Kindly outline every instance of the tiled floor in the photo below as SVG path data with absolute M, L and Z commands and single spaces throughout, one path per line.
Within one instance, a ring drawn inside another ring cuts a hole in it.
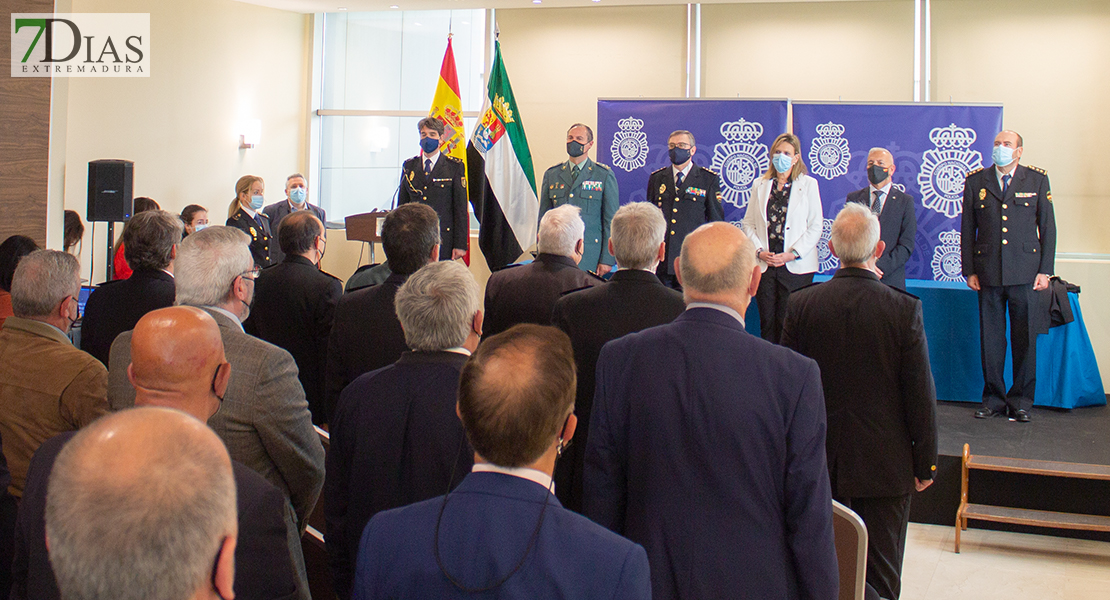
M 955 554 L 953 548 L 954 528 L 910 523 L 903 569 L 902 600 L 1058 600 L 1110 599 L 1110 543 L 1045 536 L 981 530 L 970 528 L 962 534 L 961 553 Z

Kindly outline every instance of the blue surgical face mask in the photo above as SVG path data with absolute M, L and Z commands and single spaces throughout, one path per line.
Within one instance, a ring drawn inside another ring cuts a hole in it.
M 198 232 L 208 227 L 208 224 L 198 224 L 194 226 L 194 231 Z
M 421 148 L 425 154 L 432 154 L 440 147 L 440 140 L 429 137 L 425 137 L 420 140 L 420 144 Z
M 307 194 L 305 188 L 292 188 L 289 193 L 289 197 L 292 202 L 299 205 L 304 203 L 306 199 Z
M 263 195 L 252 195 L 251 200 L 251 205 L 252 209 L 257 211 L 262 208 L 264 203 L 264 199 Z
M 690 160 L 691 154 L 691 150 L 687 148 L 674 147 L 669 149 L 669 158 L 674 165 L 680 165 L 685 163 Z
M 790 171 L 793 165 L 793 157 L 780 153 L 774 155 L 772 159 L 773 166 L 778 173 L 786 173 Z
M 992 155 L 992 159 L 995 165 L 1003 168 L 1013 162 L 1013 149 L 1002 145 L 998 145 L 993 147 Z

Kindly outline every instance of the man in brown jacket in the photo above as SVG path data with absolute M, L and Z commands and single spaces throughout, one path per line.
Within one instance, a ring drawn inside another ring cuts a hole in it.
M 106 394 L 107 372 L 104 366 L 89 354 L 74 347 L 67 334 L 78 315 L 77 300 L 80 287 L 79 262 L 71 255 L 58 251 L 38 250 L 24 257 L 15 271 L 11 291 L 14 316 L 7 319 L 0 333 L 0 436 L 3 440 L 2 450 L 12 474 L 9 493 L 21 498 L 31 456 L 44 441 L 62 432 L 77 430 L 109 411 Z

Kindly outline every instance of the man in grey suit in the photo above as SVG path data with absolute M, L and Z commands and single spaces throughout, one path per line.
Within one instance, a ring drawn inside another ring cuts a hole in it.
M 297 211 L 309 210 L 324 224 L 326 237 L 326 211 L 321 207 L 307 203 L 307 180 L 299 172 L 288 176 L 285 190 L 287 198 L 267 206 L 261 211 L 269 217 L 274 238 L 279 238 L 280 224 L 285 217 Z M 279 264 L 284 260 L 285 254 L 279 246 L 271 245 L 272 264 Z
M 300 575 L 302 597 L 308 598 L 307 580 L 299 540 L 309 514 L 315 505 L 322 488 L 324 476 L 324 451 L 313 425 L 294 359 L 287 351 L 245 333 L 240 323 L 249 315 L 257 271 L 249 252 L 249 236 L 232 227 L 211 227 L 191 235 L 182 242 L 175 267 L 177 304 L 204 308 L 219 325 L 227 359 L 233 369 L 220 410 L 207 421 L 224 441 L 232 458 L 256 471 L 285 493 L 290 502 L 288 509 L 289 543 L 294 563 Z M 109 403 L 116 410 L 133 406 L 135 394 L 125 374 L 130 361 L 130 332 L 125 332 L 113 343 L 110 355 L 108 391 Z

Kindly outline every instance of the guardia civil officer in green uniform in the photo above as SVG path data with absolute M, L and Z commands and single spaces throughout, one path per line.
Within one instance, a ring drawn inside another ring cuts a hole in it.
M 985 383 L 981 408 L 975 412 L 976 419 L 1007 415 L 1011 421 L 1029 422 L 1035 395 L 1037 337 L 1034 292 L 1046 289 L 1054 269 L 1056 233 L 1049 181 L 1044 170 L 1017 164 L 1024 150 L 1021 136 L 1012 131 L 1003 131 L 995 137 L 992 155 L 994 166 L 969 173 L 965 182 L 961 231 L 962 267 L 968 287 L 978 292 L 980 320 L 982 366 Z M 1010 320 L 1013 367 L 1013 385 L 1007 391 L 1004 380 L 1007 312 Z
M 604 275 L 612 269 L 615 260 L 608 249 L 611 221 L 619 206 L 618 188 L 614 173 L 607 165 L 595 162 L 589 158 L 588 152 L 594 145 L 593 131 L 584 124 L 576 123 L 567 132 L 567 151 L 569 159 L 548 169 L 544 175 L 541 186 L 539 214 L 540 220 L 548 210 L 566 204 L 571 204 L 580 207 L 580 215 L 585 224 L 584 241 L 585 247 L 579 267 L 587 272 L 595 268 L 598 275 Z

